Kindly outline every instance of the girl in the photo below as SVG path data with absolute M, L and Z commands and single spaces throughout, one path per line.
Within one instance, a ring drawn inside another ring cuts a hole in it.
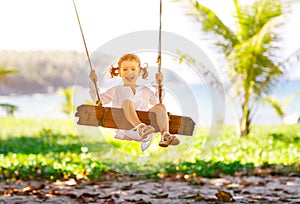
M 161 135 L 161 140 L 158 145 L 162 147 L 167 147 L 170 145 L 178 145 L 180 142 L 178 138 L 169 133 L 169 126 L 168 117 L 165 106 L 159 102 L 158 93 L 154 93 L 146 86 L 136 84 L 137 79 L 141 74 L 143 79 L 146 79 L 148 75 L 147 67 L 142 68 L 140 64 L 140 60 L 138 56 L 133 54 L 126 54 L 119 59 L 117 68 L 111 67 L 110 72 L 112 77 L 118 76 L 122 78 L 123 82 L 123 85 L 118 85 L 111 88 L 101 94 L 99 94 L 102 104 L 106 104 L 112 102 L 112 107 L 122 108 L 126 119 L 135 127 L 130 130 L 118 130 L 117 134 L 114 138 L 120 139 L 140 141 L 142 151 L 145 151 L 151 144 L 154 128 L 141 122 L 137 115 L 136 110 L 155 112 L 157 122 Z M 93 82 L 97 82 L 97 77 L 93 69 L 90 73 L 91 84 L 89 85 L 90 89 L 90 94 L 95 103 L 97 101 L 96 92 Z M 161 72 L 156 74 L 156 82 L 164 80 Z M 153 106 L 149 109 L 149 105 Z

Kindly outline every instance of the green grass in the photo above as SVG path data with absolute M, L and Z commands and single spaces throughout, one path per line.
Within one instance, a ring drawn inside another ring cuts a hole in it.
M 72 120 L 47 120 L 0 118 L 0 180 L 11 179 L 46 179 L 50 180 L 71 178 L 84 179 L 92 179 L 99 178 L 110 169 L 129 174 L 140 174 L 155 173 L 151 175 L 180 173 L 192 175 L 194 174 L 202 176 L 215 177 L 221 174 L 233 174 L 239 171 L 251 172 L 257 167 L 268 167 L 275 165 L 288 166 L 288 168 L 277 169 L 278 173 L 286 173 L 295 172 L 299 174 L 300 148 L 300 125 L 288 126 L 255 126 L 248 137 L 240 138 L 234 134 L 234 127 L 226 127 L 220 137 L 207 136 L 208 128 L 199 128 L 198 134 L 191 137 L 180 137 L 182 143 L 178 146 L 165 149 L 157 146 L 159 136 L 155 137 L 153 143 L 144 154 L 139 149 L 139 144 L 135 142 L 117 140 L 113 138 L 114 130 L 102 129 L 99 135 L 99 129 L 89 128 L 77 131 Z

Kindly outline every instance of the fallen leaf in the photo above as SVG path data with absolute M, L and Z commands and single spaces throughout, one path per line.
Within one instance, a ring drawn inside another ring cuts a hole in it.
M 259 199 L 257 200 L 261 199 L 261 196 L 257 195 L 252 195 L 250 196 L 249 197 L 249 198 L 254 199 Z
M 233 196 L 229 193 L 225 191 L 219 190 L 218 189 L 218 193 L 215 194 L 219 201 L 227 202 L 231 202 L 234 201 Z
M 226 185 L 227 188 L 232 189 L 240 188 L 241 186 L 239 184 L 235 183 L 230 183 L 232 184 Z
M 279 197 L 279 195 L 275 193 L 269 193 L 271 194 L 267 194 L 264 196 L 271 197 Z
M 22 191 L 26 193 L 32 192 L 34 189 L 32 186 L 28 186 L 24 188 L 23 189 Z
M 287 191 L 289 190 L 283 190 L 283 193 L 293 195 L 291 194 L 295 194 L 292 192 Z
M 102 189 L 108 188 L 112 188 L 112 184 L 111 183 L 109 184 L 103 184 L 99 185 L 99 188 Z
M 208 184 L 208 181 L 200 177 L 197 177 L 189 180 L 189 185 L 198 185 L 202 186 L 206 184 L 207 182 Z
M 251 181 L 245 180 L 241 180 L 240 183 L 242 185 L 245 187 L 247 187 L 253 185 L 253 182 Z
M 289 182 L 286 183 L 287 186 L 300 186 L 300 184 L 298 183 L 289 181 Z
M 78 197 L 93 197 L 91 198 L 95 197 L 98 197 L 99 194 L 93 194 L 87 193 L 83 193 Z
M 48 197 L 43 193 L 37 193 L 35 194 L 34 194 L 37 198 L 41 199 L 45 199 Z
M 55 190 L 50 190 L 48 194 L 53 195 L 59 195 L 57 196 L 63 195 L 63 193 Z
M 77 183 L 75 179 L 69 179 L 69 180 L 65 182 L 65 185 L 69 186 L 73 186 L 77 185 Z
M 73 193 L 68 193 L 64 194 L 64 195 L 69 197 L 73 199 L 76 199 L 77 197 L 77 195 Z
M 112 195 L 110 194 L 108 195 L 100 196 L 97 198 L 102 199 L 108 199 L 112 198 Z
M 45 188 L 47 186 L 44 184 L 40 184 L 34 189 L 40 190 Z
M 186 195 L 180 195 L 179 198 L 182 199 L 193 199 L 199 194 L 190 194 Z
M 154 195 L 153 198 L 159 199 L 168 198 L 168 194 L 167 193 L 165 194 L 152 194 Z
M 257 186 L 264 186 L 268 185 L 264 182 L 260 181 L 261 182 L 258 182 Z
M 217 202 L 219 200 L 216 198 L 209 198 L 205 200 L 208 202 Z
M 194 197 L 195 201 L 201 201 L 206 200 L 204 197 L 199 194 L 198 194 Z
M 289 202 L 291 201 L 287 198 L 279 198 L 278 202 L 279 201 L 284 202 Z
M 151 202 L 148 202 L 142 199 L 137 200 L 133 199 L 125 199 L 126 203 L 127 202 L 138 204 L 151 204 Z
M 251 192 L 249 191 L 243 191 L 242 194 L 251 194 Z
M 141 190 L 138 190 L 133 193 L 135 194 L 142 194 L 146 195 L 148 193 L 145 193 L 145 192 Z
M 132 189 L 133 185 L 131 182 L 129 185 L 124 185 L 126 186 L 121 187 L 121 190 L 128 190 Z
M 112 199 L 111 199 L 105 202 L 107 203 L 104 204 L 116 204 L 116 202 Z

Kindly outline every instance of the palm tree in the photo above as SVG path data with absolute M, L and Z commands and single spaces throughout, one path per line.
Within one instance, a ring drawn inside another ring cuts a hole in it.
M 202 30 L 205 32 L 215 34 L 215 44 L 225 56 L 229 68 L 228 73 L 230 80 L 230 84 L 229 91 L 233 91 L 238 101 L 241 114 L 239 121 L 240 136 L 246 136 L 250 131 L 251 119 L 257 106 L 262 97 L 270 92 L 270 88 L 277 83 L 280 78 L 284 75 L 289 57 L 286 59 L 281 59 L 280 46 L 280 32 L 279 28 L 283 25 L 286 12 L 290 2 L 286 1 L 284 3 L 279 0 L 262 0 L 254 2 L 252 5 L 241 5 L 238 0 L 233 0 L 235 11 L 235 28 L 228 27 L 222 21 L 211 9 L 201 4 L 197 1 L 190 0 L 192 7 L 192 14 L 202 25 Z M 299 52 L 297 51 L 297 57 Z
M 62 111 L 70 117 L 71 115 L 72 117 L 74 107 L 72 102 L 74 89 L 73 87 L 69 87 L 65 89 L 60 89 L 59 93 L 60 92 L 63 95 L 65 100 L 61 105 Z
M 1 103 L 0 106 L 6 113 L 7 116 L 10 117 L 14 117 L 14 113 L 18 110 L 18 107 L 14 105 L 6 103 Z
M 17 72 L 17 70 L 11 69 L 7 69 L 5 65 L 0 65 L 0 80 L 1 80 L 5 79 L 3 78 L 10 74 L 13 74 Z
M 300 95 L 300 92 L 296 92 L 288 96 L 280 103 L 275 97 L 270 95 L 264 98 L 263 101 L 263 102 L 271 105 L 277 114 L 280 118 L 281 119 L 281 123 L 283 124 L 283 120 L 286 115 L 286 110 L 290 102 L 296 98 L 296 97 Z
M 1 105 L 0 103 L 0 107 L 5 111 L 7 116 L 13 117 L 16 110 L 17 112 L 18 108 L 18 107 L 14 105 L 6 103 L 2 103 Z M 17 70 L 11 69 L 7 69 L 5 65 L 1 64 L 3 65 L 0 65 L 0 81 L 4 79 L 7 75 L 13 74 L 17 72 Z

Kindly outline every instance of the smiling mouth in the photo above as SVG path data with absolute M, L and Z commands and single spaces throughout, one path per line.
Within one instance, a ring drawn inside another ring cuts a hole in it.
M 134 79 L 134 77 L 130 76 L 126 76 L 125 78 L 130 81 Z

